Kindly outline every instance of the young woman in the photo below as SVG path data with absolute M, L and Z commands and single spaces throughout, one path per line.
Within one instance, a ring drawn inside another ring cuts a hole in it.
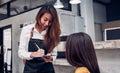
M 36 23 L 34 24 L 28 25 L 24 27 L 23 27 L 20 38 L 20 42 L 18 54 L 20 58 L 24 59 L 25 65 L 24 69 L 24 73 L 55 73 L 54 68 L 52 62 L 53 61 L 54 61 L 57 55 L 57 51 L 56 47 L 58 44 L 60 40 L 59 36 L 61 32 L 60 27 L 59 21 L 56 9 L 51 5 L 46 5 L 42 7 L 39 11 L 36 17 Z
M 81 33 L 76 33 L 72 34 L 69 36 L 68 37 L 66 43 L 66 57 L 68 61 L 71 65 L 75 67 L 75 72 L 73 73 L 100 73 L 99 67 L 98 65 L 97 58 L 95 53 L 95 49 L 94 48 L 93 43 L 89 35 L 83 32 L 79 32 Z

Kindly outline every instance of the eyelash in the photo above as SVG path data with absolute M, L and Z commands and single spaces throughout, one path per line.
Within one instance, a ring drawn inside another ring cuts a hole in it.
M 44 19 L 44 21 L 48 21 L 48 19 Z M 48 22 L 51 23 L 51 21 Z

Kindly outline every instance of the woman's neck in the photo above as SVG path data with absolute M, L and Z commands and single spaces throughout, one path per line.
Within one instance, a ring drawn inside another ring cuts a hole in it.
M 40 34 L 42 31 L 45 31 L 41 28 L 43 27 L 39 25 L 37 24 L 36 23 L 35 27 Z

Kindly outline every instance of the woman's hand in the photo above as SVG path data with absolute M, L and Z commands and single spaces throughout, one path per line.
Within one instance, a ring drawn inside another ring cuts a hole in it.
M 26 59 L 23 59 L 23 63 L 26 64 Z
M 33 51 L 30 57 L 33 58 L 37 57 L 41 57 L 45 55 L 45 53 L 43 49 L 39 49 L 38 51 L 34 52 Z
M 48 55 L 45 55 L 41 58 L 43 58 L 45 62 L 51 62 L 53 59 L 51 55 L 52 54 L 46 54 Z

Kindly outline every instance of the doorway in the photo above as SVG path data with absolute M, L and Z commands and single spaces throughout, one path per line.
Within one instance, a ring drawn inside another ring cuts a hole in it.
M 12 42 L 11 40 L 12 36 L 12 26 L 10 25 L 6 25 L 8 26 L 0 27 L 0 73 L 12 73 L 12 46 L 11 48 Z

